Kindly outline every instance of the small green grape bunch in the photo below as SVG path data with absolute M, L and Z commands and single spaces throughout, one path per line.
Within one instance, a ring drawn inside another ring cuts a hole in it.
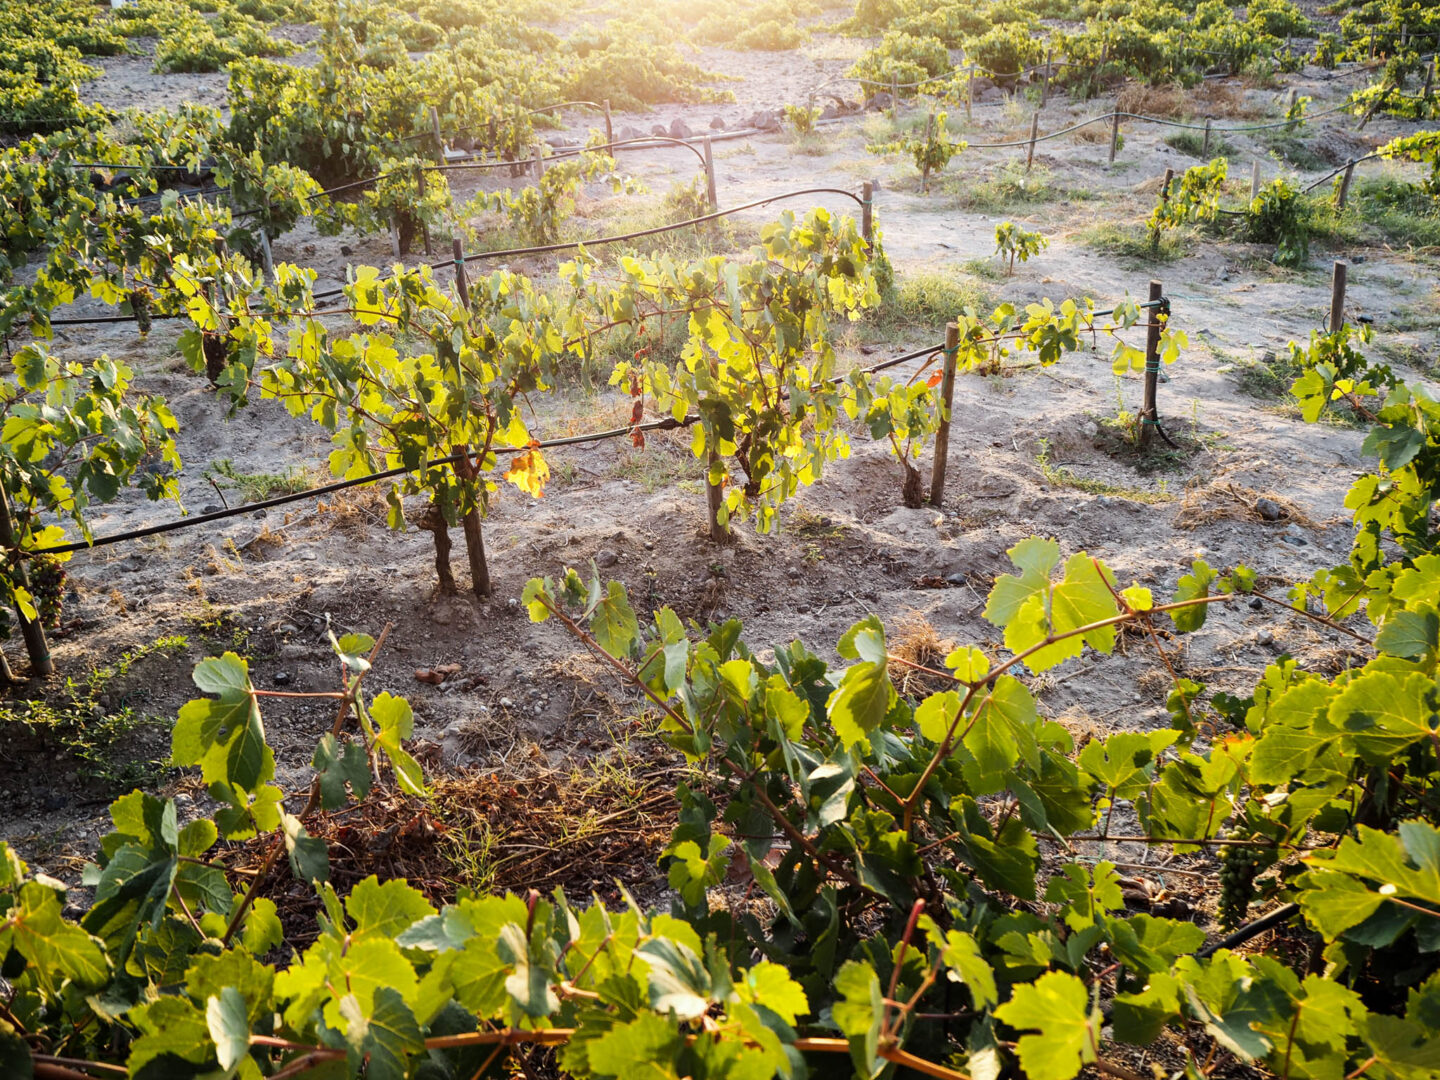
M 1013 270 L 1016 259 L 1023 263 L 1048 246 L 1048 239 L 1037 231 L 1028 231 L 1012 222 L 1005 221 L 997 225 L 995 233 L 996 247 L 996 254 L 1009 256 L 1007 276 L 1013 276 Z
M 1243 923 L 1254 894 L 1255 878 L 1269 861 L 1265 849 L 1228 842 L 1216 851 L 1221 865 L 1220 874 L 1221 892 L 1218 909 L 1219 920 L 1223 929 L 1231 932 Z M 1229 830 L 1224 838 L 1229 841 L 1237 841 L 1249 838 L 1248 830 L 1236 827 Z
M 152 327 L 152 296 L 149 290 L 145 288 L 136 288 L 129 293 L 129 299 L 132 312 L 136 320 L 139 332 L 142 336 L 148 334 Z

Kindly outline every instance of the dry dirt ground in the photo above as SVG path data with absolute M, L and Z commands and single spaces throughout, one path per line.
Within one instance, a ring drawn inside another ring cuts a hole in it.
M 903 509 L 898 464 L 857 430 L 852 453 L 785 509 L 777 535 L 741 530 L 733 546 L 717 549 L 703 539 L 704 496 L 686 441 L 656 436 L 642 452 L 619 440 L 554 453 L 554 482 L 540 501 L 504 489 L 485 527 L 494 596 L 436 597 L 429 534 L 387 530 L 380 497 L 362 492 L 79 555 L 70 565 L 69 632 L 54 643 L 59 671 L 74 678 L 164 636 L 186 638 L 105 683 L 99 708 L 161 718 L 98 750 L 101 762 L 164 758 L 168 719 L 189 696 L 192 662 L 227 647 L 247 654 L 258 686 L 330 690 L 337 675 L 325 631 L 394 629 L 368 685 L 409 697 L 428 764 L 440 776 L 462 767 L 522 779 L 543 803 L 560 783 L 632 792 L 664 759 L 635 718 L 641 706 L 554 625 L 533 626 L 516 600 L 528 578 L 590 563 L 625 583 L 640 614 L 666 604 L 688 619 L 742 618 L 752 647 L 800 639 L 825 655 L 853 621 L 876 612 L 898 640 L 972 642 L 997 650 L 1000 635 L 980 617 L 987 591 L 1013 543 L 1037 532 L 1106 559 L 1120 577 L 1168 594 L 1193 558 L 1251 565 L 1274 593 L 1341 559 L 1349 544 L 1343 493 L 1362 465 L 1358 427 L 1304 424 L 1279 396 L 1253 397 L 1239 383 L 1248 365 L 1319 327 L 1328 308 L 1330 259 L 1351 259 L 1348 317 L 1373 319 L 1378 338 L 1421 379 L 1440 354 L 1436 253 L 1371 247 L 1319 250 L 1300 271 L 1276 270 L 1259 247 L 1190 235 L 1178 260 L 1151 266 L 1097 248 L 1094 228 L 1144 218 L 1164 170 L 1196 163 L 1162 141 L 1172 129 L 1128 124 L 1118 162 L 1107 167 L 1108 125 L 1041 144 L 1023 201 L 993 195 L 996 179 L 1023 161 L 1023 149 L 964 151 L 923 195 L 909 162 L 866 152 L 892 125 L 875 111 L 825 126 L 807 140 L 776 133 L 715 144 L 722 206 L 805 187 L 853 188 L 877 179 L 876 218 L 906 295 L 943 288 L 986 301 L 1141 296 L 1158 276 L 1191 343 L 1160 388 L 1160 412 L 1182 449 L 1136 458 L 1113 432 L 1117 412 L 1138 408 L 1139 380 L 1114 377 L 1104 353 L 1075 353 L 1055 367 L 959 378 L 943 508 Z M 143 388 L 165 393 L 180 421 L 184 505 L 194 511 L 218 500 L 201 470 L 226 458 L 243 474 L 305 469 L 318 480 L 327 449 L 324 433 L 262 401 L 229 419 L 208 389 L 179 365 L 172 329 L 160 323 L 146 342 L 129 326 L 63 329 L 53 346 L 62 355 L 108 354 L 138 367 Z M 114 789 L 50 740 L 9 734 L 0 748 L 0 835 L 49 872 L 70 879 L 94 844 Z M 859 91 L 840 75 L 866 43 L 818 35 L 800 52 L 778 55 L 704 50 L 703 64 L 735 76 L 736 105 L 662 108 L 615 122 L 644 130 L 681 118 L 697 132 L 832 90 L 853 101 Z M 1166 643 L 1178 671 L 1217 688 L 1245 692 L 1282 651 L 1341 666 L 1352 642 L 1280 611 L 1238 604 L 1214 610 L 1203 632 Z M 1137 638 L 1112 658 L 1089 655 L 1033 682 L 1045 713 L 1084 733 L 1164 725 L 1167 682 L 1152 652 Z M 648 196 L 588 195 L 568 230 L 591 237 L 631 224 L 695 167 L 683 149 L 625 155 L 621 167 L 650 185 Z M 150 75 L 142 58 L 109 59 L 96 96 L 114 105 L 222 100 L 221 78 Z M 339 281 L 346 263 L 388 263 L 386 237 L 321 238 L 305 224 L 276 243 L 276 257 L 318 267 L 322 286 Z M 325 705 L 276 701 L 265 716 L 287 788 L 302 786 L 315 740 L 332 720 Z M 542 437 L 613 427 L 629 409 L 616 395 L 575 385 L 537 404 Z M 867 362 L 941 339 L 944 312 L 858 325 L 844 344 L 847 361 Z M 1275 118 L 1284 89 L 1248 89 L 1235 82 L 1187 103 L 1196 113 L 1213 106 L 1219 126 Z M 1356 135 L 1353 120 L 1332 116 L 1305 127 L 1303 140 L 1334 161 L 1359 154 L 1401 130 L 1382 120 Z M 1029 110 L 990 90 L 963 133 L 977 143 L 1028 135 Z M 1008 217 L 1049 236 L 1050 247 L 1006 279 L 992 252 L 994 224 Z M 127 499 L 93 517 L 98 536 L 172 518 L 178 509 Z M 1282 170 L 1263 136 L 1233 135 L 1233 169 L 1247 185 L 1252 157 L 1267 178 Z M 1111 106 L 1051 97 L 1040 130 L 1054 130 Z M 1339 100 L 1343 85 L 1312 69 L 1295 82 L 1319 111 Z M 459 671 L 440 687 L 417 683 L 414 670 L 452 663 Z M 1252 509 L 1257 492 L 1280 500 L 1280 518 L 1266 521 Z M 157 782 L 203 800 L 191 783 L 162 770 Z M 780 210 L 741 214 L 739 236 Z M 580 135 L 593 119 L 577 114 L 555 135 Z M 662 829 L 633 856 L 652 865 Z M 19 693 L 62 697 L 61 681 Z M 850 200 L 826 195 L 817 201 L 853 214 Z M 1118 846 L 1108 857 L 1140 861 L 1145 853 Z M 554 265 L 537 259 L 518 267 L 542 276 Z M 476 190 L 473 179 L 455 181 L 457 201 Z

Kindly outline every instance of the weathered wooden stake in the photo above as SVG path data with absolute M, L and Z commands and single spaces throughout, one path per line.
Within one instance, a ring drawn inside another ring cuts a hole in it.
M 1344 324 L 1344 306 L 1347 282 L 1348 266 L 1347 262 L 1336 260 L 1333 265 L 1332 276 L 1332 291 L 1329 321 L 1329 328 L 1332 333 L 1337 332 Z
M 1352 179 L 1353 173 L 1356 163 L 1355 159 L 1349 159 L 1341 179 L 1340 187 L 1337 193 L 1336 204 L 1337 209 L 1344 210 L 1348 199 L 1348 194 Z
M 431 240 L 428 225 L 425 220 L 424 211 L 424 206 L 426 195 L 426 174 L 423 167 L 417 171 L 417 189 L 419 208 L 418 216 L 420 221 L 424 251 L 427 256 L 433 255 Z
M 392 251 L 392 256 L 397 259 L 401 257 L 401 250 L 400 235 L 397 215 L 392 212 L 389 223 L 389 229 Z
M 891 84 L 891 117 L 892 121 L 898 121 L 899 88 L 898 85 L 898 78 L 892 75 Z
M 1037 110 L 1032 117 L 1032 123 L 1030 137 L 1027 154 L 1026 171 L 1029 172 L 1032 168 L 1038 131 L 1040 116 L 1039 110 Z
M 1041 89 L 1041 107 L 1043 108 L 1048 102 L 1048 89 L 1051 73 L 1051 65 L 1053 53 L 1053 49 L 1047 49 L 1045 63 L 1043 71 Z
M 972 113 L 974 93 L 975 65 L 972 61 L 968 69 L 967 88 L 965 101 L 967 122 L 973 119 Z
M 543 177 L 544 171 L 543 151 L 542 144 L 538 141 L 534 144 L 533 151 L 533 173 L 538 186 Z
M 445 164 L 445 145 L 440 126 L 437 110 L 435 106 L 429 106 L 429 112 L 435 145 L 436 161 L 441 164 Z
M 1260 164 L 1258 159 L 1252 160 L 1252 168 L 1250 197 L 1252 201 L 1258 197 L 1260 189 Z
M 258 231 L 258 236 L 261 250 L 264 273 L 267 283 L 273 285 L 276 279 L 276 275 L 272 247 L 266 230 L 262 228 Z
M 611 112 L 610 101 L 607 99 L 602 102 L 603 107 L 606 136 L 607 145 L 615 142 L 614 137 L 612 116 Z
M 1207 158 L 1209 157 L 1211 143 L 1212 129 L 1212 120 L 1208 116 L 1205 120 L 1204 129 L 1202 151 L 1202 157 Z
M 1112 131 L 1109 152 L 1109 163 L 1113 164 L 1117 155 L 1120 137 L 1120 114 L 1118 110 L 1112 113 Z
M 468 311 L 470 306 L 462 239 L 457 235 L 452 238 L 455 280 L 458 297 L 462 306 Z
M 47 677 L 53 673 L 54 667 L 43 627 L 39 622 L 27 618 L 17 605 L 16 612 L 34 676 Z M 0 549 L 7 553 L 18 549 L 18 541 L 15 535 L 7 493 L 0 487 Z M 22 557 L 14 560 L 14 582 L 29 592 L 28 562 Z
M 948 447 L 959 341 L 958 323 L 951 321 L 947 325 L 940 399 L 941 417 L 935 439 L 929 501 L 932 506 L 943 506 L 948 458 Z
M 1167 168 L 1163 177 L 1160 195 L 1160 201 L 1162 206 L 1168 203 L 1171 186 L 1174 176 L 1174 168 Z M 1161 233 L 1158 224 L 1152 232 L 1151 243 L 1152 256 L 1158 255 Z
M 713 543 L 723 544 L 729 541 L 730 535 L 727 528 L 719 519 L 724 500 L 723 484 L 710 482 L 707 474 L 707 511 L 709 538 Z M 714 470 L 721 460 L 717 451 L 712 445 L 707 456 L 708 469 Z
M 929 146 L 935 131 L 935 115 L 932 111 L 927 118 L 924 140 L 927 154 L 927 159 L 922 168 L 922 181 L 921 190 L 922 194 L 928 192 L 928 179 L 930 171 L 930 165 L 928 159 Z
M 1297 88 L 1291 87 L 1288 92 L 1285 105 L 1285 115 L 1288 120 L 1295 109 L 1298 93 Z
M 1437 64 L 1440 64 L 1440 53 L 1432 57 L 1431 62 L 1427 67 L 1422 92 L 1422 96 L 1426 101 L 1430 100 L 1433 94 L 1433 86 Z
M 702 140 L 707 199 L 709 209 L 713 212 L 718 210 L 718 201 L 716 179 L 711 137 L 707 134 Z
M 873 198 L 875 187 L 874 181 L 865 181 L 862 185 L 862 204 L 861 208 L 862 226 L 862 235 L 868 250 L 873 246 Z
M 1163 287 L 1161 282 L 1152 280 L 1150 284 L 1149 296 L 1152 306 L 1148 308 L 1149 320 L 1147 327 L 1144 386 L 1139 443 L 1142 448 L 1149 445 L 1158 422 L 1157 390 L 1159 369 L 1160 313 L 1158 303 L 1163 297 Z

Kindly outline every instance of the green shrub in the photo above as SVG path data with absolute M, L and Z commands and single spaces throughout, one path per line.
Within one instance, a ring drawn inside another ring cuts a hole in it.
M 1309 208 L 1299 188 L 1282 177 L 1278 177 L 1263 188 L 1246 208 L 1244 223 L 1247 239 L 1253 242 L 1276 244 L 1273 262 L 1280 266 L 1297 267 L 1309 257 Z
M 1026 29 L 1012 24 L 994 27 L 982 35 L 967 42 L 965 49 L 967 60 L 973 62 L 987 72 L 1004 76 L 1016 74 L 1039 61 L 1044 53 L 1039 41 L 1035 40 Z
M 1291 0 L 1250 0 L 1247 11 L 1247 23 L 1260 32 L 1276 38 L 1297 37 L 1307 35 L 1311 29 L 1311 23 Z

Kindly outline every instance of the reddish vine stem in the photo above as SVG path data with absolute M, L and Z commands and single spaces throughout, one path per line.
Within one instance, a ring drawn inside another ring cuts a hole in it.
M 256 873 L 244 897 L 234 913 L 222 939 L 222 946 L 228 946 L 258 894 L 260 888 L 273 868 L 284 845 L 282 836 L 277 835 L 264 862 Z M 376 640 L 367 659 L 367 668 L 355 676 L 341 701 L 332 729 L 331 734 L 338 737 L 343 728 L 344 721 L 351 709 L 365 676 L 371 669 L 394 624 L 386 623 Z M 306 804 L 298 816 L 302 819 L 312 813 L 320 801 L 320 785 L 318 776 L 313 780 Z

